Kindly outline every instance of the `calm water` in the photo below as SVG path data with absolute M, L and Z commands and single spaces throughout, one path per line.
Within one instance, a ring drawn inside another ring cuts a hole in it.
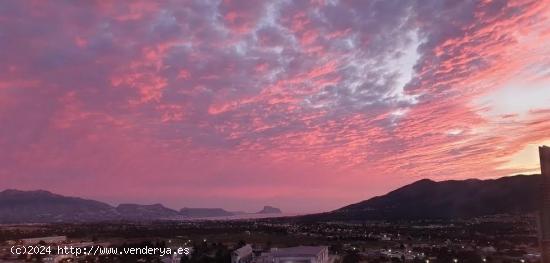
M 189 220 L 193 220 L 191 221 L 198 220 L 239 220 L 252 219 L 271 218 L 282 217 L 297 216 L 301 214 L 293 213 L 280 213 L 278 214 L 245 214 L 229 216 L 215 217 L 198 218 L 186 219 Z

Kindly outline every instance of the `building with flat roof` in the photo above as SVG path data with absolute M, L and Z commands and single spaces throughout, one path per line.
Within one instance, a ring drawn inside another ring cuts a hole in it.
M 248 244 L 244 246 L 238 249 L 237 249 L 231 253 L 231 262 L 234 263 L 247 263 L 252 261 L 253 257 L 253 251 L 252 246 Z
M 328 246 L 297 246 L 299 247 L 279 248 L 274 248 L 269 252 L 262 256 L 267 259 L 264 261 L 275 263 L 325 263 L 329 261 Z

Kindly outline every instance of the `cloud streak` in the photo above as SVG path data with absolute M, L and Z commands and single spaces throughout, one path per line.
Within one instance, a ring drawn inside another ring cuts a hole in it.
M 550 49 L 541 43 L 550 41 L 549 1 L 357 1 L 353 0 L 272 2 L 224 1 L 153 2 L 137 1 L 127 5 L 115 2 L 38 2 L 4 1 L 0 5 L 0 188 L 44 189 L 112 201 L 164 202 L 171 206 L 218 206 L 252 210 L 268 202 L 293 211 L 318 211 L 336 208 L 423 177 L 439 179 L 499 176 L 524 171 L 506 164 L 528 144 L 548 140 L 550 93 Z M 516 102 L 497 100 L 504 89 L 509 94 L 521 93 L 538 94 Z M 509 108 L 510 103 L 527 106 Z

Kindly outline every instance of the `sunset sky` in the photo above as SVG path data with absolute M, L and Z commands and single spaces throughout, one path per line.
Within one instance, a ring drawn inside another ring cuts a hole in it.
M 192 207 L 221 207 L 231 210 L 258 211 L 264 204 L 280 207 L 283 211 L 304 213 L 330 210 L 371 197 L 423 178 L 438 180 L 473 178 L 492 178 L 520 173 L 538 173 L 537 145 L 550 143 L 550 1 L 523 1 L 387 0 L 379 1 L 345 0 L 277 1 L 15 1 L 0 1 L 0 189 L 43 189 L 62 194 L 90 198 L 111 203 L 131 202 L 147 204 L 160 202 L 171 208 Z

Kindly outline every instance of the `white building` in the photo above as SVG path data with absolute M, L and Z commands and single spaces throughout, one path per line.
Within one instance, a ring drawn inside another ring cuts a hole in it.
M 266 262 L 277 263 L 325 263 L 329 262 L 328 246 L 297 246 L 299 247 L 279 248 L 273 248 L 270 252 L 263 255 Z
M 253 257 L 253 251 L 252 247 L 248 244 L 232 252 L 231 257 L 231 262 L 234 263 L 247 263 L 252 261 Z

